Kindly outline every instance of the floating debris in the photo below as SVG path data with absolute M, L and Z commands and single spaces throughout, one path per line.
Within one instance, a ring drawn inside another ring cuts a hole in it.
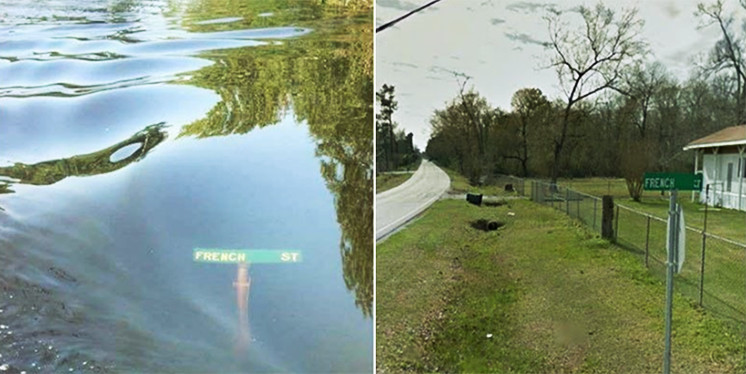
M 0 365 L 0 371 L 7 371 L 9 369 L 9 365 L 7 364 L 2 364 L 4 365 Z
M 489 333 L 491 334 L 487 334 L 486 336 L 489 340 L 490 339 L 493 337 L 493 334 Z
M 508 212 L 507 215 L 510 216 L 515 216 L 515 213 L 513 212 Z
M 0 330 L 4 329 L 8 329 L 10 327 L 7 325 L 0 324 Z

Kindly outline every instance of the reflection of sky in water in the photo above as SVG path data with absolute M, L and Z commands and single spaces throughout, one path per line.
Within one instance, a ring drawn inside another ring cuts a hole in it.
M 250 320 L 255 349 L 274 359 L 269 362 L 289 370 L 359 369 L 372 349 L 372 343 L 359 336 L 372 334 L 372 324 L 361 316 L 342 281 L 338 242 L 340 234 L 335 218 L 333 199 L 319 173 L 319 161 L 313 157 L 315 149 L 306 128 L 286 116 L 280 124 L 238 136 L 217 137 L 199 140 L 184 138 L 158 146 L 146 159 L 113 173 L 89 177 L 71 177 L 48 187 L 17 186 L 18 194 L 0 200 L 10 216 L 18 216 L 32 227 L 53 227 L 61 220 L 72 223 L 50 235 L 68 245 L 37 248 L 37 256 L 62 256 L 68 259 L 65 269 L 79 279 L 79 287 L 71 291 L 82 298 L 86 310 L 99 312 L 85 317 L 112 323 L 127 321 L 145 331 L 156 331 L 160 339 L 173 340 L 182 357 L 194 357 L 201 349 L 220 360 L 227 358 L 219 353 L 230 349 L 238 331 L 234 287 L 235 265 L 202 264 L 191 261 L 193 247 L 231 248 L 302 249 L 304 262 L 291 265 L 254 265 L 251 270 Z M 115 344 L 108 331 L 91 331 L 103 342 Z M 131 346 L 115 347 L 123 357 L 129 357 Z M 110 269 L 102 274 L 91 269 Z M 219 368 L 226 362 L 211 362 Z

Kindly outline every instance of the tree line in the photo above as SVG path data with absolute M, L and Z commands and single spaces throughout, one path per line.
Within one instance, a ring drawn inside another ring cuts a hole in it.
M 691 141 L 725 127 L 746 123 L 746 13 L 727 12 L 722 0 L 697 6 L 697 14 L 703 25 L 717 27 L 722 35 L 686 80 L 677 79 L 661 62 L 651 61 L 648 43 L 640 37 L 643 24 L 636 9 L 613 10 L 601 4 L 591 7 L 581 7 L 569 12 L 551 11 L 546 18 L 550 39 L 545 45 L 551 56 L 547 65 L 555 70 L 561 93 L 559 97 L 549 98 L 538 88 L 531 87 L 520 89 L 513 94 L 510 111 L 491 106 L 484 97 L 472 89 L 466 90 L 467 80 L 462 80 L 459 94 L 431 117 L 432 134 L 426 149 L 427 156 L 442 165 L 458 170 L 477 185 L 487 174 L 502 173 L 549 178 L 555 183 L 558 177 L 625 176 L 632 198 L 640 199 L 642 175 L 645 171 L 690 171 L 693 167 L 693 156 L 682 151 L 682 147 Z M 565 21 L 576 16 L 585 27 L 573 28 Z M 738 6 L 746 11 L 746 0 L 740 0 Z
M 379 113 L 376 116 L 376 166 L 377 172 L 392 171 L 400 169 L 411 169 L 415 167 L 420 158 L 420 151 L 413 145 L 413 133 L 405 134 L 404 130 L 397 129 L 398 124 L 393 119 L 393 115 L 398 107 L 398 103 L 395 99 L 395 87 L 390 85 L 384 84 L 380 90 L 376 93 L 376 99 L 380 107 Z

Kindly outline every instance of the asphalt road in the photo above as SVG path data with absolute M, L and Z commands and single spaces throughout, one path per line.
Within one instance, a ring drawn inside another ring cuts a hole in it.
M 423 160 L 421 165 L 411 178 L 399 186 L 376 195 L 376 240 L 383 238 L 410 220 L 423 211 L 442 196 L 450 185 L 450 179 L 445 172 L 429 161 Z

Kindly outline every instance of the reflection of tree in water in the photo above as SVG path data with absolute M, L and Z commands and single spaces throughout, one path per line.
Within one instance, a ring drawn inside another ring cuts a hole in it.
M 295 109 L 299 118 L 307 121 L 311 132 L 318 142 L 317 154 L 322 157 L 322 174 L 329 188 L 336 196 L 337 217 L 342 229 L 340 244 L 346 286 L 355 292 L 357 304 L 366 316 L 372 315 L 373 286 L 373 190 L 372 169 L 373 151 L 372 128 L 373 120 L 372 29 L 365 24 L 348 30 L 353 40 L 346 50 L 322 55 L 315 59 L 302 60 L 298 67 L 301 83 L 298 94 L 294 96 Z
M 356 294 L 356 303 L 367 317 L 371 315 L 373 294 L 373 190 L 372 171 L 373 149 L 372 107 L 373 87 L 372 57 L 373 41 L 370 8 L 362 15 L 350 16 L 343 12 L 322 12 L 325 18 L 316 23 L 301 25 L 315 30 L 308 36 L 268 46 L 230 50 L 210 56 L 216 63 L 197 72 L 189 83 L 212 89 L 221 94 L 222 102 L 214 107 L 206 117 L 184 127 L 180 135 L 202 137 L 245 133 L 255 128 L 278 123 L 284 111 L 292 105 L 298 121 L 307 121 L 311 133 L 317 142 L 317 154 L 322 160 L 321 172 L 329 188 L 335 195 L 337 218 L 343 231 L 340 246 L 343 263 L 345 284 Z
M 161 123 L 149 126 L 135 134 L 131 137 L 116 144 L 96 152 L 82 155 L 78 155 L 67 158 L 41 162 L 31 165 L 16 163 L 12 166 L 0 167 L 0 176 L 16 179 L 18 183 L 37 185 L 50 185 L 70 176 L 87 176 L 108 173 L 119 169 L 133 162 L 144 158 L 149 151 L 165 139 L 166 133 L 162 130 L 164 125 Z M 127 146 L 140 143 L 140 147 L 127 157 L 117 161 L 111 161 L 111 156 L 117 151 Z M 0 193 L 7 192 L 12 192 L 5 182 L 0 181 Z

